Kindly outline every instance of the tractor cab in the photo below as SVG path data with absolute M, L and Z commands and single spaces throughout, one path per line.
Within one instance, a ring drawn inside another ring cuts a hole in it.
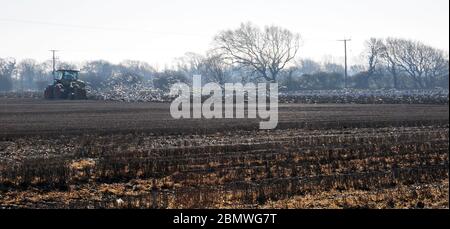
M 62 70 L 58 70 L 55 72 L 54 79 L 56 82 L 60 82 L 66 85 L 67 84 L 74 81 L 78 81 L 78 79 L 79 71 L 75 70 L 64 70 L 60 69 Z

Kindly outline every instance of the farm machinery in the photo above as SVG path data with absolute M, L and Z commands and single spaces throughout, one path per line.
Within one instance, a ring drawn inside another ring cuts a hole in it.
M 44 97 L 47 99 L 87 99 L 86 92 L 86 84 L 82 81 L 78 79 L 79 71 L 75 70 L 66 70 L 63 69 L 55 71 L 54 76 L 54 81 L 52 85 L 47 86 L 44 93 Z

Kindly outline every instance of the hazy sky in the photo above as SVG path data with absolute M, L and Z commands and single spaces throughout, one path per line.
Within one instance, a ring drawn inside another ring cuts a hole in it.
M 33 58 L 42 61 L 50 58 L 49 48 L 62 50 L 58 55 L 64 61 L 77 61 L 103 59 L 117 63 L 125 59 L 143 60 L 162 68 L 174 59 L 189 51 L 201 53 L 210 47 L 214 35 L 221 30 L 235 28 L 242 22 L 250 21 L 258 25 L 279 25 L 301 34 L 303 38 L 303 45 L 298 57 L 320 60 L 328 56 L 335 56 L 338 61 L 343 55 L 343 44 L 335 40 L 345 38 L 352 38 L 349 48 L 350 55 L 356 57 L 362 49 L 364 40 L 370 37 L 384 37 L 391 36 L 415 39 L 445 50 L 449 50 L 449 0 L 239 0 L 60 0 L 0 0 L 0 57 Z

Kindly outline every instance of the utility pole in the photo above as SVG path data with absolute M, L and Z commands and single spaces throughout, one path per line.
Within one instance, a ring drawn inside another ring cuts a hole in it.
M 347 82 L 348 72 L 347 68 L 348 70 L 347 63 L 347 42 L 352 40 L 350 39 L 342 39 L 344 40 L 339 40 L 337 41 L 342 41 L 344 42 L 344 46 L 345 58 L 344 56 L 345 62 L 345 67 L 344 84 L 344 88 L 347 88 Z
M 52 73 L 53 77 L 55 77 L 56 67 L 56 57 L 55 53 L 59 50 L 48 50 L 52 52 Z

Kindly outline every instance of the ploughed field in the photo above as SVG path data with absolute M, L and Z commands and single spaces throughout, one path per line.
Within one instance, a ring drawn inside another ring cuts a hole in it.
M 50 101 L 38 99 L 0 99 L 0 137 L 21 136 L 102 133 L 107 134 L 141 132 L 160 134 L 175 134 L 208 133 L 241 130 L 258 130 L 260 120 L 248 119 L 223 119 L 207 120 L 193 119 L 175 120 L 170 116 L 169 103 L 133 103 L 98 101 Z M 448 118 L 449 110 L 448 105 L 392 104 L 324 104 L 311 105 L 295 104 L 280 104 L 279 113 L 279 122 L 278 127 L 282 129 L 295 128 L 305 128 L 310 129 L 376 127 L 393 126 L 410 126 L 444 124 L 448 124 Z
M 129 103 L 98 101 L 48 101 L 36 99 L 0 99 L 0 208 L 448 208 L 449 136 L 449 105 L 380 104 L 376 105 L 336 104 L 305 105 L 299 104 L 280 104 L 278 129 L 269 131 L 258 130 L 260 120 L 236 119 L 194 120 L 172 120 L 167 103 Z

